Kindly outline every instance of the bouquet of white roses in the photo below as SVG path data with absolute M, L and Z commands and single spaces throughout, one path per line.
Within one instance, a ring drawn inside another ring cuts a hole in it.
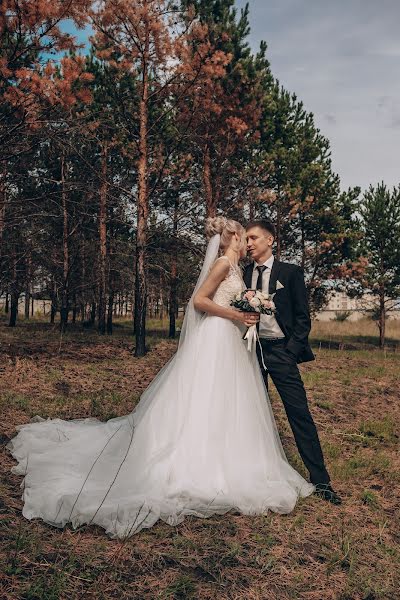
M 259 290 L 247 289 L 235 296 L 235 297 L 231 302 L 231 306 L 244 312 L 256 312 L 263 314 L 272 315 L 276 310 L 273 300 L 274 294 L 266 294 Z
M 235 298 L 230 302 L 231 306 L 244 312 L 256 312 L 261 314 L 272 315 L 277 311 L 273 300 L 274 294 L 266 294 L 259 290 L 247 289 L 235 296 Z M 256 325 L 251 325 L 243 337 L 243 339 L 247 341 L 247 348 L 251 353 L 253 346 L 253 344 L 260 343 Z M 267 370 L 264 360 L 260 344 L 261 355 L 261 359 L 264 369 Z

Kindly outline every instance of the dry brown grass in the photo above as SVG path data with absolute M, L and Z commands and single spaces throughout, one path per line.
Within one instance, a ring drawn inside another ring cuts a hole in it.
M 58 531 L 38 521 L 30 522 L 21 517 L 20 478 L 9 473 L 14 461 L 4 449 L 1 456 L 0 511 L 2 520 L 0 562 L 0 598 L 11 600 L 142 599 L 170 598 L 265 600 L 393 600 L 399 597 L 400 581 L 400 509 L 399 408 L 400 352 L 374 350 L 373 343 L 363 350 L 329 350 L 317 341 L 333 339 L 333 332 L 319 329 L 315 332 L 317 360 L 302 367 L 313 413 L 318 424 L 327 462 L 337 488 L 344 500 L 342 507 L 334 507 L 314 497 L 301 501 L 290 516 L 245 517 L 235 514 L 203 520 L 192 518 L 173 528 L 161 522 L 124 542 L 110 540 L 96 527 Z M 153 336 L 149 354 L 143 359 L 132 358 L 132 339 L 125 328 L 117 328 L 113 338 L 100 338 L 95 333 L 75 331 L 64 337 L 59 353 L 60 340 L 57 332 L 46 326 L 26 324 L 13 331 L 1 327 L 0 399 L 3 441 L 14 434 L 16 425 L 26 422 L 35 414 L 73 418 L 91 415 L 104 419 L 129 412 L 150 380 L 174 351 L 176 343 Z M 302 470 L 279 398 L 272 389 L 272 401 L 284 445 L 292 464 Z M 367 344 L 353 337 L 351 346 Z M 334 323 L 346 327 L 344 335 L 349 336 L 348 324 Z
M 327 322 L 317 321 L 313 321 L 312 330 L 312 337 L 316 340 L 322 340 L 334 342 L 339 341 L 346 345 L 355 343 L 360 348 L 366 348 L 377 345 L 378 341 L 378 330 L 377 323 L 369 319 L 362 319 L 358 321 L 350 321 L 348 320 L 341 322 L 333 320 Z M 386 325 L 386 346 L 391 347 L 400 346 L 400 319 L 388 319 Z

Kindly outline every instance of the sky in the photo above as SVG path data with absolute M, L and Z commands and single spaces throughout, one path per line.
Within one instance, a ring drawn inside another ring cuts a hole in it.
M 260 41 L 265 40 L 268 45 L 267 55 L 274 75 L 287 90 L 295 93 L 304 104 L 306 110 L 314 114 L 316 124 L 323 135 L 330 140 L 333 170 L 340 176 L 342 189 L 359 185 L 363 190 L 382 181 L 390 187 L 400 185 L 400 4 L 399 0 L 290 0 L 250 0 L 250 44 L 254 51 L 258 50 Z M 236 7 L 245 7 L 246 1 L 236 0 Z

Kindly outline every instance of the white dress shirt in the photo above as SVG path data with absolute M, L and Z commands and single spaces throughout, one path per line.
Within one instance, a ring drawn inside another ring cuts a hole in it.
M 285 337 L 274 315 L 260 314 L 259 337 L 268 338 L 283 338 Z M 266 268 L 263 272 L 262 283 L 262 291 L 267 294 L 269 293 L 269 282 L 274 260 L 273 254 L 265 263 L 263 263 Z M 259 272 L 256 266 L 262 266 L 254 262 L 252 277 L 252 289 L 256 289 L 257 280 Z

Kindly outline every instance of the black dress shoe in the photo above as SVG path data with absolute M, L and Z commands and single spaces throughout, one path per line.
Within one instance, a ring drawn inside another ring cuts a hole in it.
M 314 494 L 327 501 L 335 505 L 339 505 L 343 503 L 340 497 L 333 489 L 329 483 L 315 484 L 315 490 Z

